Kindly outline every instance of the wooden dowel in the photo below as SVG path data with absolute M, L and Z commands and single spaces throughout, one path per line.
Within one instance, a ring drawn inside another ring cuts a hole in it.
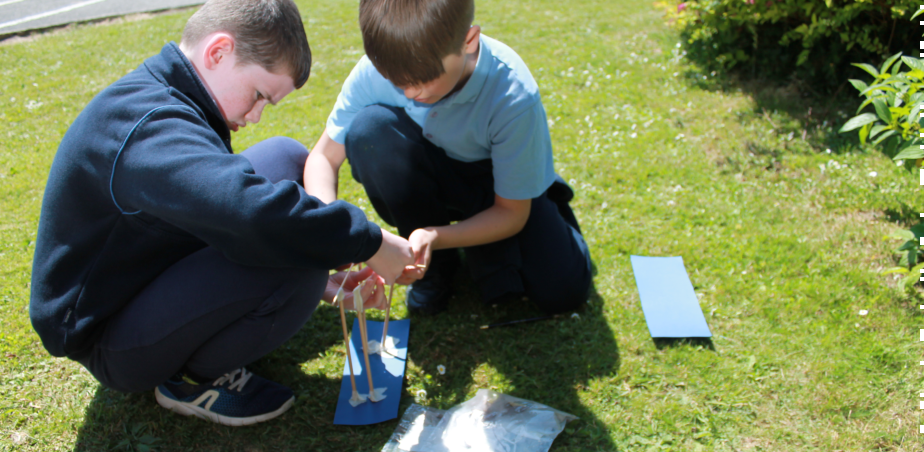
M 389 322 L 391 304 L 393 299 L 394 285 L 393 283 L 390 288 L 389 294 L 387 300 L 387 305 L 385 311 L 385 318 L 383 328 L 382 338 L 381 343 L 381 349 L 384 353 L 386 346 L 385 348 L 386 341 Z
M 358 316 L 362 342 L 362 346 L 366 368 L 366 373 L 369 385 L 369 399 L 374 402 L 374 393 L 375 389 L 371 373 L 371 365 L 369 360 L 368 347 L 368 337 L 366 327 L 366 321 L 364 311 L 364 302 L 360 293 L 362 284 L 354 289 L 354 305 Z
M 345 317 L 345 310 L 343 300 L 340 300 L 339 307 L 344 340 L 346 348 L 346 352 L 350 373 L 350 379 L 354 395 L 358 393 L 356 385 L 352 363 L 352 358 L 350 350 L 350 343 Z

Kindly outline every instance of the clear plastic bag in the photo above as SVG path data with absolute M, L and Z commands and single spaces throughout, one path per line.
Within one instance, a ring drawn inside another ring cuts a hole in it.
M 491 452 L 546 452 L 567 423 L 577 417 L 535 402 L 502 394 L 481 388 L 475 397 L 448 410 L 437 410 L 414 404 L 406 410 L 389 442 L 383 447 L 382 452 L 451 452 L 468 451 Z

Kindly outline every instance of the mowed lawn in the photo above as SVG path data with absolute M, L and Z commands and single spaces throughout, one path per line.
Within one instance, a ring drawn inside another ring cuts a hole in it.
M 922 450 L 918 404 L 922 386 L 919 298 L 901 293 L 893 276 L 880 273 L 894 265 L 888 233 L 918 221 L 924 202 L 917 175 L 835 133 L 860 102 L 824 101 L 801 96 L 798 86 L 721 80 L 686 64 L 676 35 L 649 3 L 625 0 L 479 1 L 475 19 L 486 34 L 504 41 L 520 53 L 540 85 L 551 128 L 557 171 L 576 188 L 574 207 L 593 254 L 596 271 L 593 296 L 577 316 L 484 331 L 479 325 L 537 315 L 529 303 L 482 307 L 465 271 L 459 274 L 452 308 L 440 317 L 413 319 L 402 411 L 413 402 L 444 409 L 464 401 L 482 387 L 537 401 L 579 416 L 554 442 L 555 451 L 743 451 Z M 250 367 L 257 373 L 290 386 L 299 396 L 294 408 L 278 420 L 246 428 L 230 428 L 176 415 L 157 406 L 152 393 L 122 394 L 103 388 L 76 363 L 48 356 L 30 326 L 28 308 L 31 262 L 44 185 L 57 145 L 73 119 L 97 92 L 178 37 L 192 9 L 66 29 L 0 45 L 0 450 L 376 451 L 384 445 L 398 421 L 363 427 L 332 426 L 344 355 L 337 311 L 325 305 L 291 342 Z M 265 113 L 262 122 L 234 136 L 237 151 L 273 135 L 288 135 L 310 146 L 319 136 L 344 78 L 362 53 L 355 0 L 298 1 L 316 60 L 308 84 Z M 629 261 L 629 255 L 682 256 L 714 336 L 712 341 L 653 341 L 647 330 Z M 342 170 L 340 194 L 375 216 L 362 191 Z M 404 307 L 396 305 L 395 318 L 407 317 Z

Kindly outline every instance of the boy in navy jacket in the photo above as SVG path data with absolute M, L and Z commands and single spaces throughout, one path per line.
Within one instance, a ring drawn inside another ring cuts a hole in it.
M 259 120 L 264 106 L 276 103 L 307 81 L 312 58 L 299 12 L 291 0 L 210 0 L 188 21 L 179 46 L 173 43 L 94 97 L 64 136 L 51 168 L 41 213 L 33 269 L 30 317 L 48 352 L 81 362 L 104 385 L 122 391 L 154 390 L 158 402 L 169 409 L 229 425 L 251 424 L 278 416 L 292 405 L 294 397 L 290 389 L 252 374 L 242 367 L 280 346 L 306 322 L 322 297 L 329 302 L 344 274 L 328 277 L 329 269 L 353 262 L 368 262 L 369 268 L 347 281 L 348 289 L 370 276 L 377 282 L 366 294 L 369 307 L 384 306 L 383 285 L 392 283 L 414 259 L 408 242 L 370 223 L 360 209 L 344 202 L 324 203 L 304 192 L 302 178 L 307 149 L 293 140 L 279 137 L 261 142 L 240 154 L 233 153 L 229 133 Z
M 522 59 L 509 47 L 480 33 L 480 27 L 473 24 L 474 0 L 361 0 L 359 18 L 366 53 L 346 80 L 324 132 L 309 157 L 305 169 L 306 190 L 326 203 L 336 200 L 339 168 L 348 157 L 354 179 L 361 183 L 379 215 L 411 242 L 418 263 L 426 266 L 398 280 L 412 283 L 406 300 L 410 311 L 431 314 L 444 310 L 450 297 L 452 276 L 460 260 L 456 248 L 464 248 L 466 260 L 485 302 L 494 303 L 524 296 L 549 313 L 574 309 L 586 300 L 591 282 L 591 263 L 588 249 L 569 205 L 573 192 L 554 171 L 551 141 L 539 89 Z

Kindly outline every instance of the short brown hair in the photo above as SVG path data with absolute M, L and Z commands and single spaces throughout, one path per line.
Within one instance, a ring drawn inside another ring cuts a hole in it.
M 446 55 L 461 53 L 465 38 L 474 18 L 474 0 L 361 0 L 359 20 L 366 54 L 376 68 L 386 79 L 399 86 L 425 83 L 437 78 L 446 71 L 441 61 Z
M 292 0 L 208 0 L 199 10 L 190 17 L 183 31 L 182 41 L 190 46 L 196 45 L 202 39 L 215 32 L 227 32 L 235 38 L 235 53 L 238 59 L 238 64 L 257 64 L 270 72 L 287 71 L 292 78 L 296 88 L 302 87 L 310 75 L 311 53 L 303 23 L 297 7 Z

